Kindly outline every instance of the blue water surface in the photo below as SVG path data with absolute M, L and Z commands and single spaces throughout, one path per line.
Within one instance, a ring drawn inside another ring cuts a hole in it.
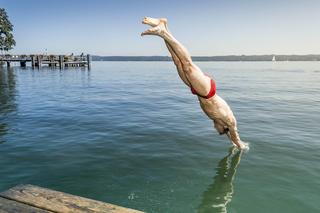
M 250 152 L 242 153 L 230 149 L 230 143 L 225 136 L 219 136 L 213 128 L 213 124 L 200 109 L 197 99 L 180 80 L 172 62 L 94 62 L 90 71 L 84 68 L 52 69 L 44 67 L 40 70 L 20 67 L 0 67 L 0 192 L 19 184 L 32 184 L 149 212 L 228 212 L 232 213 L 281 212 L 320 212 L 320 133 L 320 62 L 197 62 L 203 71 L 213 76 L 217 83 L 217 92 L 230 104 L 238 121 L 241 139 L 250 143 Z

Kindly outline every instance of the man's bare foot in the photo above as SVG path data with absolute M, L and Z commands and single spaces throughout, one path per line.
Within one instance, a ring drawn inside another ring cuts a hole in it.
M 149 29 L 148 29 L 142 33 L 141 32 L 141 36 L 148 35 L 156 35 L 161 37 L 166 31 L 167 30 L 164 23 L 163 22 L 159 22 L 161 23 L 156 26 Z
M 165 18 L 160 18 L 160 19 L 148 17 L 144 17 L 143 21 L 141 22 L 144 24 L 151 25 L 149 26 L 155 27 L 159 25 L 161 23 L 165 23 L 163 24 L 167 25 L 167 19 Z
M 166 31 L 164 30 L 168 30 L 167 27 L 167 19 L 165 18 L 160 18 L 160 19 L 148 17 L 144 17 L 142 23 L 145 24 L 152 26 L 153 27 L 147 30 L 142 33 L 141 32 L 141 36 L 148 35 L 156 35 L 160 36 Z

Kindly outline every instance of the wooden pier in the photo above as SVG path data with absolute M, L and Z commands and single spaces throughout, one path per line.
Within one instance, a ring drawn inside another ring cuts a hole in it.
M 19 185 L 4 192 L 0 193 L 0 213 L 14 213 L 18 212 L 21 213 L 53 213 L 51 212 L 60 213 L 72 212 L 79 213 L 88 213 L 86 212 L 95 213 L 143 213 L 143 212 L 115 205 L 102 202 L 69 194 L 44 188 L 36 186 L 30 185 Z
M 19 62 L 21 67 L 26 67 L 29 62 L 33 69 L 34 67 L 40 68 L 44 65 L 47 65 L 51 67 L 57 67 L 61 68 L 70 67 L 88 67 L 90 70 L 91 61 L 91 57 L 89 54 L 87 55 L 82 54 L 77 56 L 71 55 L 1 55 L 0 58 L 0 64 L 6 64 L 9 68 L 12 62 Z

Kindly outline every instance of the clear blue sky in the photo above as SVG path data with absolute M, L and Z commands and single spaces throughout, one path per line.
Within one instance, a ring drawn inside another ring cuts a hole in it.
M 169 27 L 172 32 L 189 50 L 192 55 L 266 54 L 320 54 L 320 0 L 228 0 L 204 0 L 200 1 L 178 0 L 158 0 L 154 1 L 136 0 L 56 0 L 52 1 L 38 0 L 0 0 L 0 6 L 6 9 L 11 21 L 14 25 L 14 33 L 17 45 L 11 53 L 44 53 L 46 48 L 49 53 L 78 53 L 82 52 L 101 55 L 168 55 L 164 45 L 159 37 L 140 37 L 140 33 L 147 27 L 141 24 L 142 17 L 146 16 L 159 17 L 167 17 L 169 21 Z

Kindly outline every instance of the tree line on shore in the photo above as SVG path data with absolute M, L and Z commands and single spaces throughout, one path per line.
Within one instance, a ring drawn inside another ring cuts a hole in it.
M 191 58 L 195 61 L 272 61 L 273 59 L 276 61 L 320 61 L 320 55 L 313 54 L 313 55 L 309 54 L 311 55 L 238 55 L 216 56 L 194 56 Z M 93 55 L 92 58 L 93 61 L 171 61 L 171 57 L 167 56 L 103 56 Z

